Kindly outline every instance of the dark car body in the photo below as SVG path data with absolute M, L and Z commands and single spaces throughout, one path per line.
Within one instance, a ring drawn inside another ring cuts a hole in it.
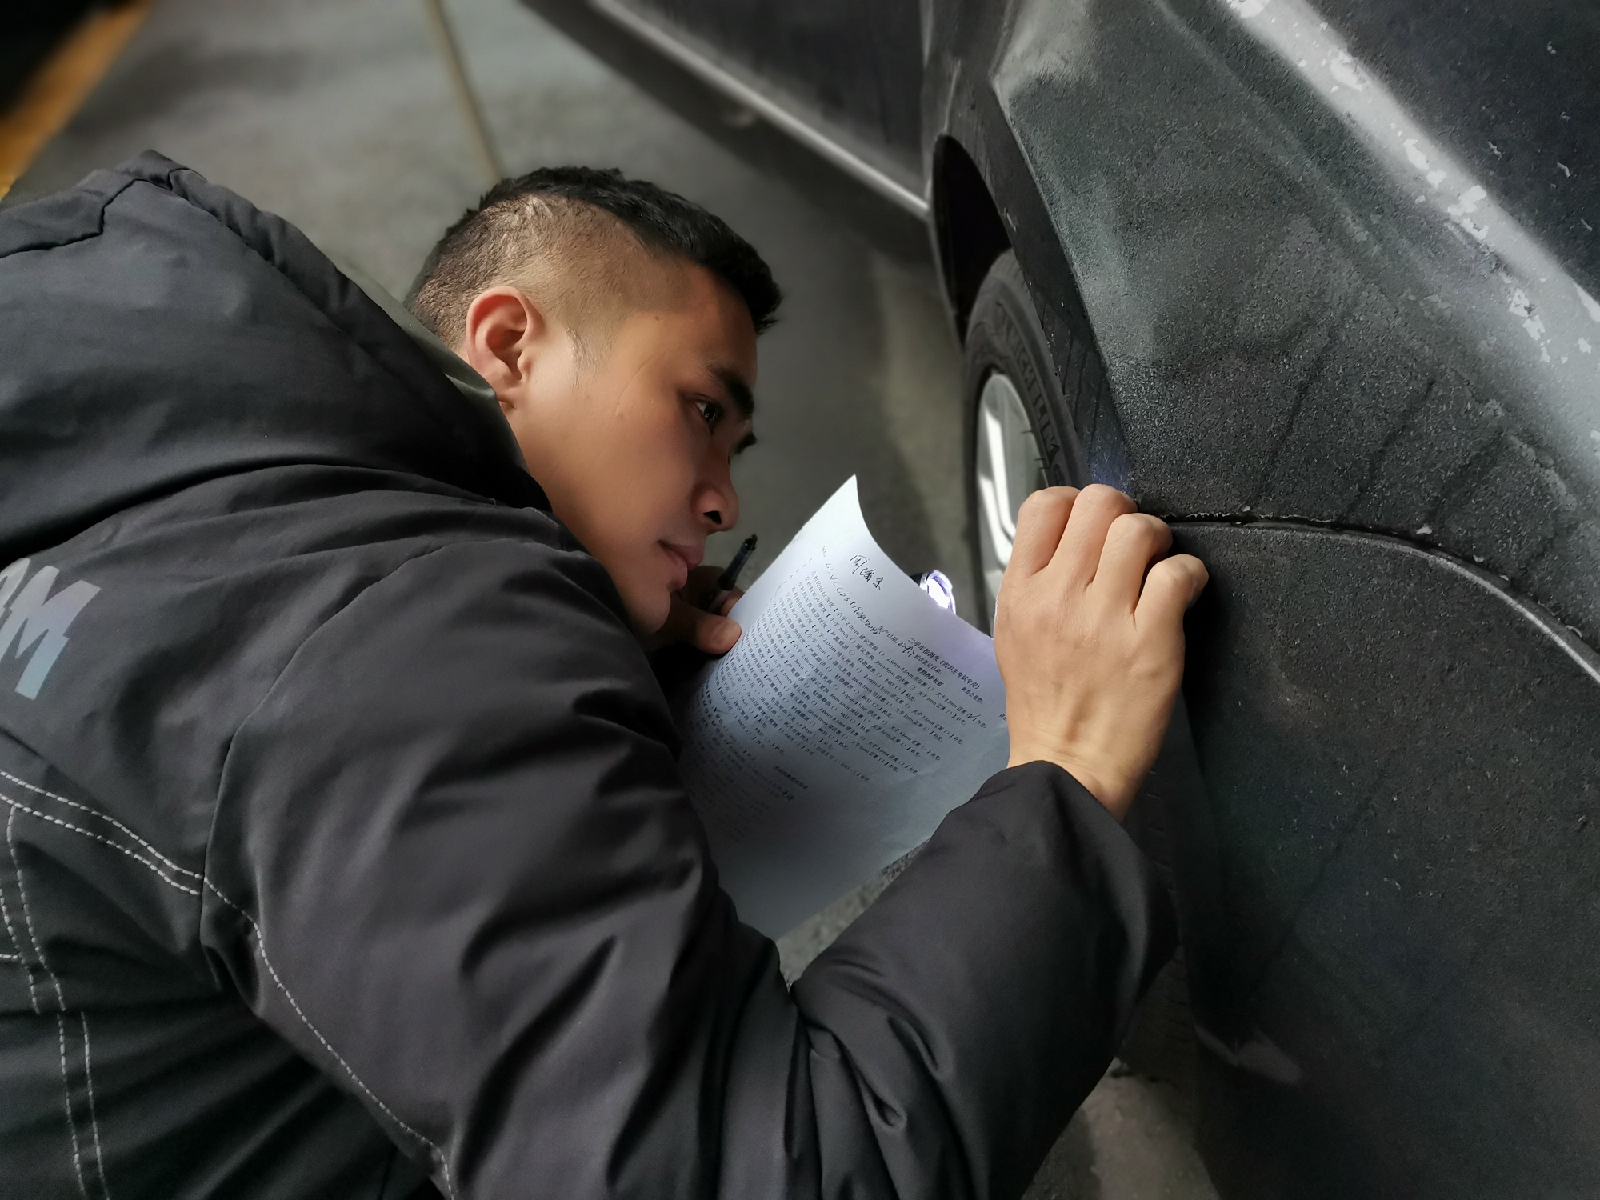
M 1193 617 L 1186 697 L 1203 784 L 1166 796 L 1197 1039 L 1201 1145 L 1226 1197 L 1573 1197 L 1600 1194 L 1600 404 L 1600 6 L 1570 2 L 1267 0 L 591 0 L 592 6 L 733 93 L 929 223 L 958 329 L 996 256 L 1014 249 L 1065 379 L 1080 371 L 1084 313 L 1110 385 L 1100 411 L 1075 413 L 1092 477 L 1127 489 L 1208 563 L 1214 583 Z

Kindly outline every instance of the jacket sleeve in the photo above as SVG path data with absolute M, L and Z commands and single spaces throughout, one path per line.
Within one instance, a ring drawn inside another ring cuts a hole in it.
M 509 540 L 451 545 L 412 560 L 358 596 L 307 641 L 236 736 L 227 755 L 208 860 L 203 935 L 219 967 L 263 1019 L 357 1097 L 451 1197 L 1007 1197 L 1019 1195 L 1056 1135 L 1104 1070 L 1137 997 L 1172 947 L 1167 901 L 1125 831 L 1063 771 L 1040 763 L 1003 772 L 947 818 L 921 856 L 789 991 L 770 942 L 736 920 L 676 771 L 670 715 L 600 567 L 585 555 Z

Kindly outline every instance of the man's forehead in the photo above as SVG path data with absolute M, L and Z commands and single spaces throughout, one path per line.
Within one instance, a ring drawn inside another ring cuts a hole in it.
M 679 261 L 678 268 L 689 281 L 679 294 L 678 315 L 692 320 L 695 352 L 702 356 L 704 368 L 746 418 L 754 413 L 753 391 L 757 361 L 756 336 L 748 308 L 732 288 L 706 268 L 697 264 Z
M 703 386 L 724 395 L 746 419 L 754 412 L 753 391 L 757 366 L 756 333 L 746 304 L 735 291 L 705 267 L 682 259 L 651 264 L 651 271 L 660 286 L 649 287 L 647 274 L 629 284 L 630 295 L 618 296 L 622 325 L 650 352 L 703 375 Z

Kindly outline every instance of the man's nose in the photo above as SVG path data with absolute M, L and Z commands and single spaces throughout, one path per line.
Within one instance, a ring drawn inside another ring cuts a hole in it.
M 701 506 L 702 514 L 712 526 L 712 532 L 724 531 L 736 527 L 739 514 L 739 503 L 737 493 L 730 478 L 725 473 L 722 479 L 709 482 Z

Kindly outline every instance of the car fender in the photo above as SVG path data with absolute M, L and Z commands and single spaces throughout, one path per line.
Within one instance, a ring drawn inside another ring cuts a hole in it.
M 1119 476 L 1148 509 L 1170 516 L 1302 520 L 1383 531 L 1479 564 L 1535 599 L 1600 647 L 1600 302 L 1543 247 L 1540 231 L 1497 205 L 1378 77 L 1365 71 L 1299 0 L 1276 0 L 1263 12 L 1256 0 L 1094 5 L 1021 0 L 1003 8 L 929 0 L 923 115 L 930 170 L 941 138 L 958 142 L 986 178 L 1045 314 L 1063 307 L 1052 291 L 1077 289 L 1106 365 L 1125 451 Z M 1287 63 L 1279 21 L 1312 26 L 1320 59 L 1301 70 Z

